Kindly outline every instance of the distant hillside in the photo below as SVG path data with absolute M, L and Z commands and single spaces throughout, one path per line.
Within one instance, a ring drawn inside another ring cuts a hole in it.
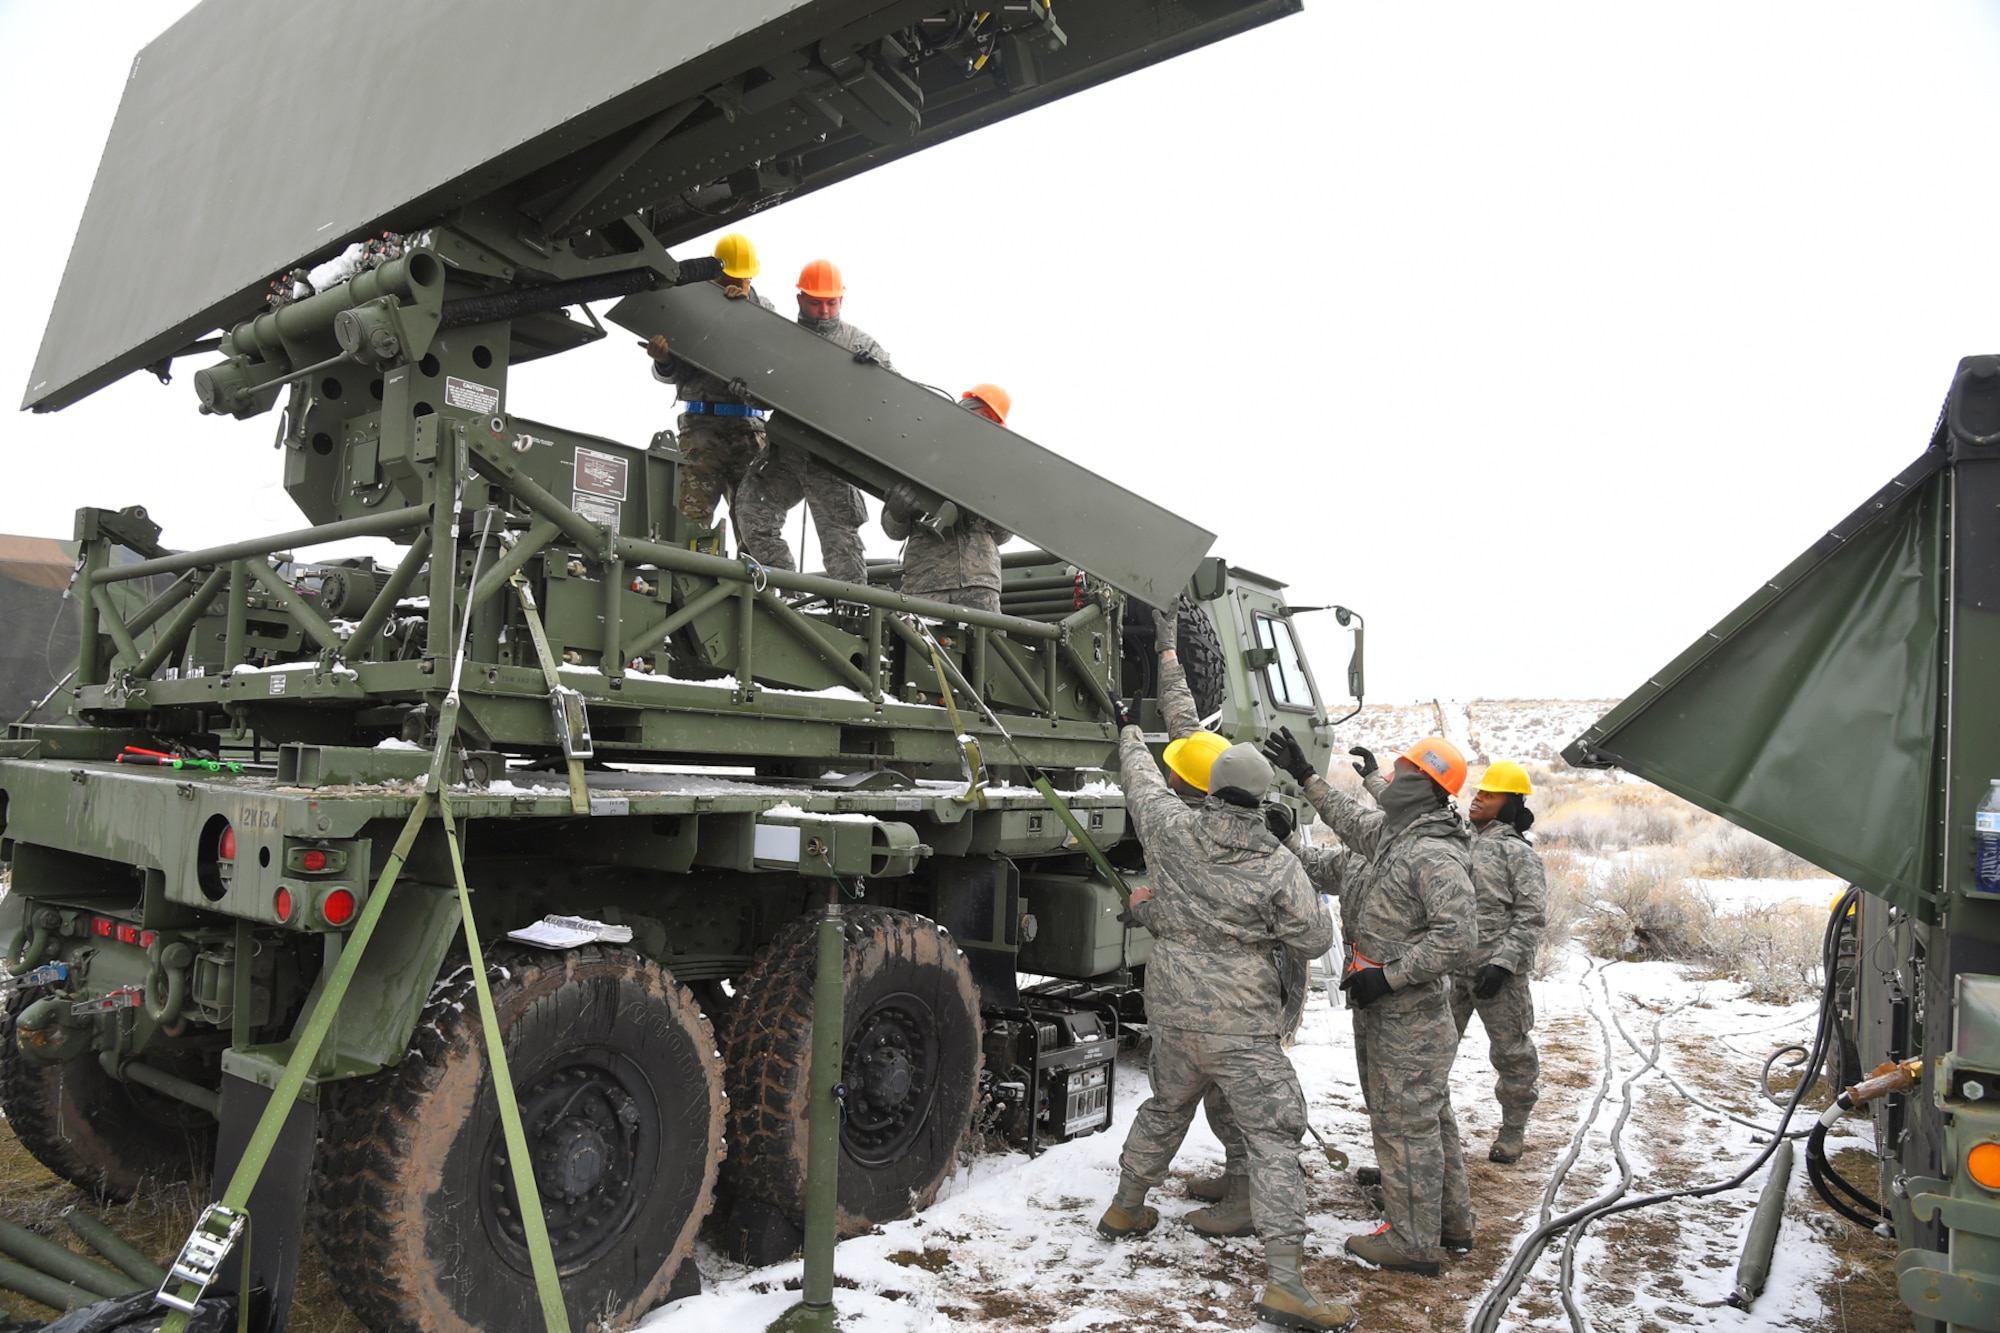
M 1434 701 L 1429 703 L 1369 705 L 1335 732 L 1340 748 L 1360 744 L 1379 751 L 1398 748 L 1425 735 L 1441 734 L 1461 747 L 1474 767 L 1502 759 L 1549 764 L 1559 763 L 1560 751 L 1617 704 L 1617 700 L 1478 699 L 1470 701 Z

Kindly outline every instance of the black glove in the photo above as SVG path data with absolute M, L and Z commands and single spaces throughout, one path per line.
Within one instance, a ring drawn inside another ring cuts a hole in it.
M 1361 760 L 1353 765 L 1355 772 L 1364 780 L 1371 775 L 1379 771 L 1379 766 L 1372 751 L 1364 746 L 1350 747 L 1349 753 Z
M 1300 745 L 1287 727 L 1280 727 L 1278 731 L 1268 736 L 1262 746 L 1262 754 L 1276 768 L 1287 773 L 1302 785 L 1314 775 L 1314 769 L 1306 758 Z
M 1392 993 L 1392 988 L 1382 967 L 1370 966 L 1349 971 L 1340 984 L 1340 988 L 1347 991 L 1355 1007 L 1362 1008 Z
M 1264 815 L 1266 826 L 1276 840 L 1282 844 L 1290 837 L 1295 827 L 1295 819 L 1292 811 L 1281 802 L 1271 802 L 1264 807 Z
M 1476 975 L 1472 988 L 1474 996 L 1481 1000 L 1493 998 L 1514 974 L 1508 969 L 1495 963 L 1489 963 L 1481 968 Z
M 1166 609 L 1150 608 L 1155 632 L 1155 651 L 1163 652 L 1177 649 L 1178 605 Z
M 1115 715 L 1120 728 L 1138 725 L 1135 707 L 1136 700 L 1114 699 Z
M 890 489 L 885 498 L 884 512 L 900 521 L 906 521 L 921 507 L 914 488 L 907 483 L 899 483 Z

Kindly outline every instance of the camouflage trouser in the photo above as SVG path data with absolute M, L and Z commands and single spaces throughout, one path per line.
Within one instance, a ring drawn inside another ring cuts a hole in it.
M 995 613 L 1001 610 L 999 590 L 974 586 L 923 590 L 904 590 L 911 596 L 949 603 L 956 606 Z
M 1538 1096 L 1539 1056 L 1531 1034 L 1535 1019 L 1531 990 L 1527 978 L 1512 975 L 1492 998 L 1481 1000 L 1473 997 L 1473 975 L 1454 976 L 1451 997 L 1452 1014 L 1459 1034 L 1463 1036 L 1472 1014 L 1477 1011 L 1488 1039 L 1491 1063 L 1497 1075 L 1495 1093 L 1503 1113 L 1503 1126 L 1524 1127 Z
M 715 418 L 683 414 L 678 423 L 679 448 L 684 459 L 680 475 L 680 509 L 698 528 L 714 527 L 717 504 L 726 498 L 740 530 L 743 525 L 738 509 L 738 491 L 746 475 L 765 448 L 763 427 L 752 418 Z
M 1221 1091 L 1246 1144 L 1253 1224 L 1264 1244 L 1302 1243 L 1307 1231 L 1305 1178 L 1297 1156 L 1306 1121 L 1305 1101 L 1294 1070 L 1275 1036 L 1257 1037 L 1193 1032 L 1154 1025 L 1149 1069 L 1153 1095 L 1137 1111 L 1120 1158 L 1121 1169 L 1151 1188 L 1162 1183 L 1198 1107 L 1212 1088 Z
M 1439 1235 L 1470 1236 L 1474 1230 L 1474 1218 L 1463 1155 L 1449 1097 L 1449 1072 L 1456 1056 L 1457 1036 L 1442 986 L 1433 990 L 1434 1001 L 1413 1006 L 1391 1000 L 1353 1011 L 1355 1052 L 1382 1181 L 1386 1215 L 1396 1243 L 1415 1259 L 1439 1260 Z
M 797 569 L 782 529 L 788 513 L 804 499 L 809 506 L 817 531 L 826 572 L 833 577 L 857 583 L 866 583 L 865 560 L 859 529 L 868 514 L 859 491 L 824 469 L 802 451 L 772 446 L 744 480 L 738 512 L 739 544 L 755 559 L 774 568 Z

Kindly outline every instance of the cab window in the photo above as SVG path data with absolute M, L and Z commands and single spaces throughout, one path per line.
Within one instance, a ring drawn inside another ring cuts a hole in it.
M 1259 613 L 1254 616 L 1258 646 L 1271 651 L 1264 672 L 1268 691 L 1274 706 L 1310 712 L 1315 704 L 1290 624 L 1283 620 Z

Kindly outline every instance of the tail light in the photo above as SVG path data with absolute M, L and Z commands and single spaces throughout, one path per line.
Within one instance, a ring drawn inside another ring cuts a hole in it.
M 326 923 L 335 927 L 346 925 L 355 916 L 356 904 L 355 894 L 346 889 L 336 889 L 325 897 L 320 906 L 320 913 Z
M 274 907 L 277 918 L 281 922 L 290 922 L 294 908 L 294 900 L 289 888 L 282 886 L 275 892 Z
M 236 856 L 236 839 L 233 827 L 225 825 L 222 831 L 218 842 L 217 853 L 219 859 L 233 861 Z

